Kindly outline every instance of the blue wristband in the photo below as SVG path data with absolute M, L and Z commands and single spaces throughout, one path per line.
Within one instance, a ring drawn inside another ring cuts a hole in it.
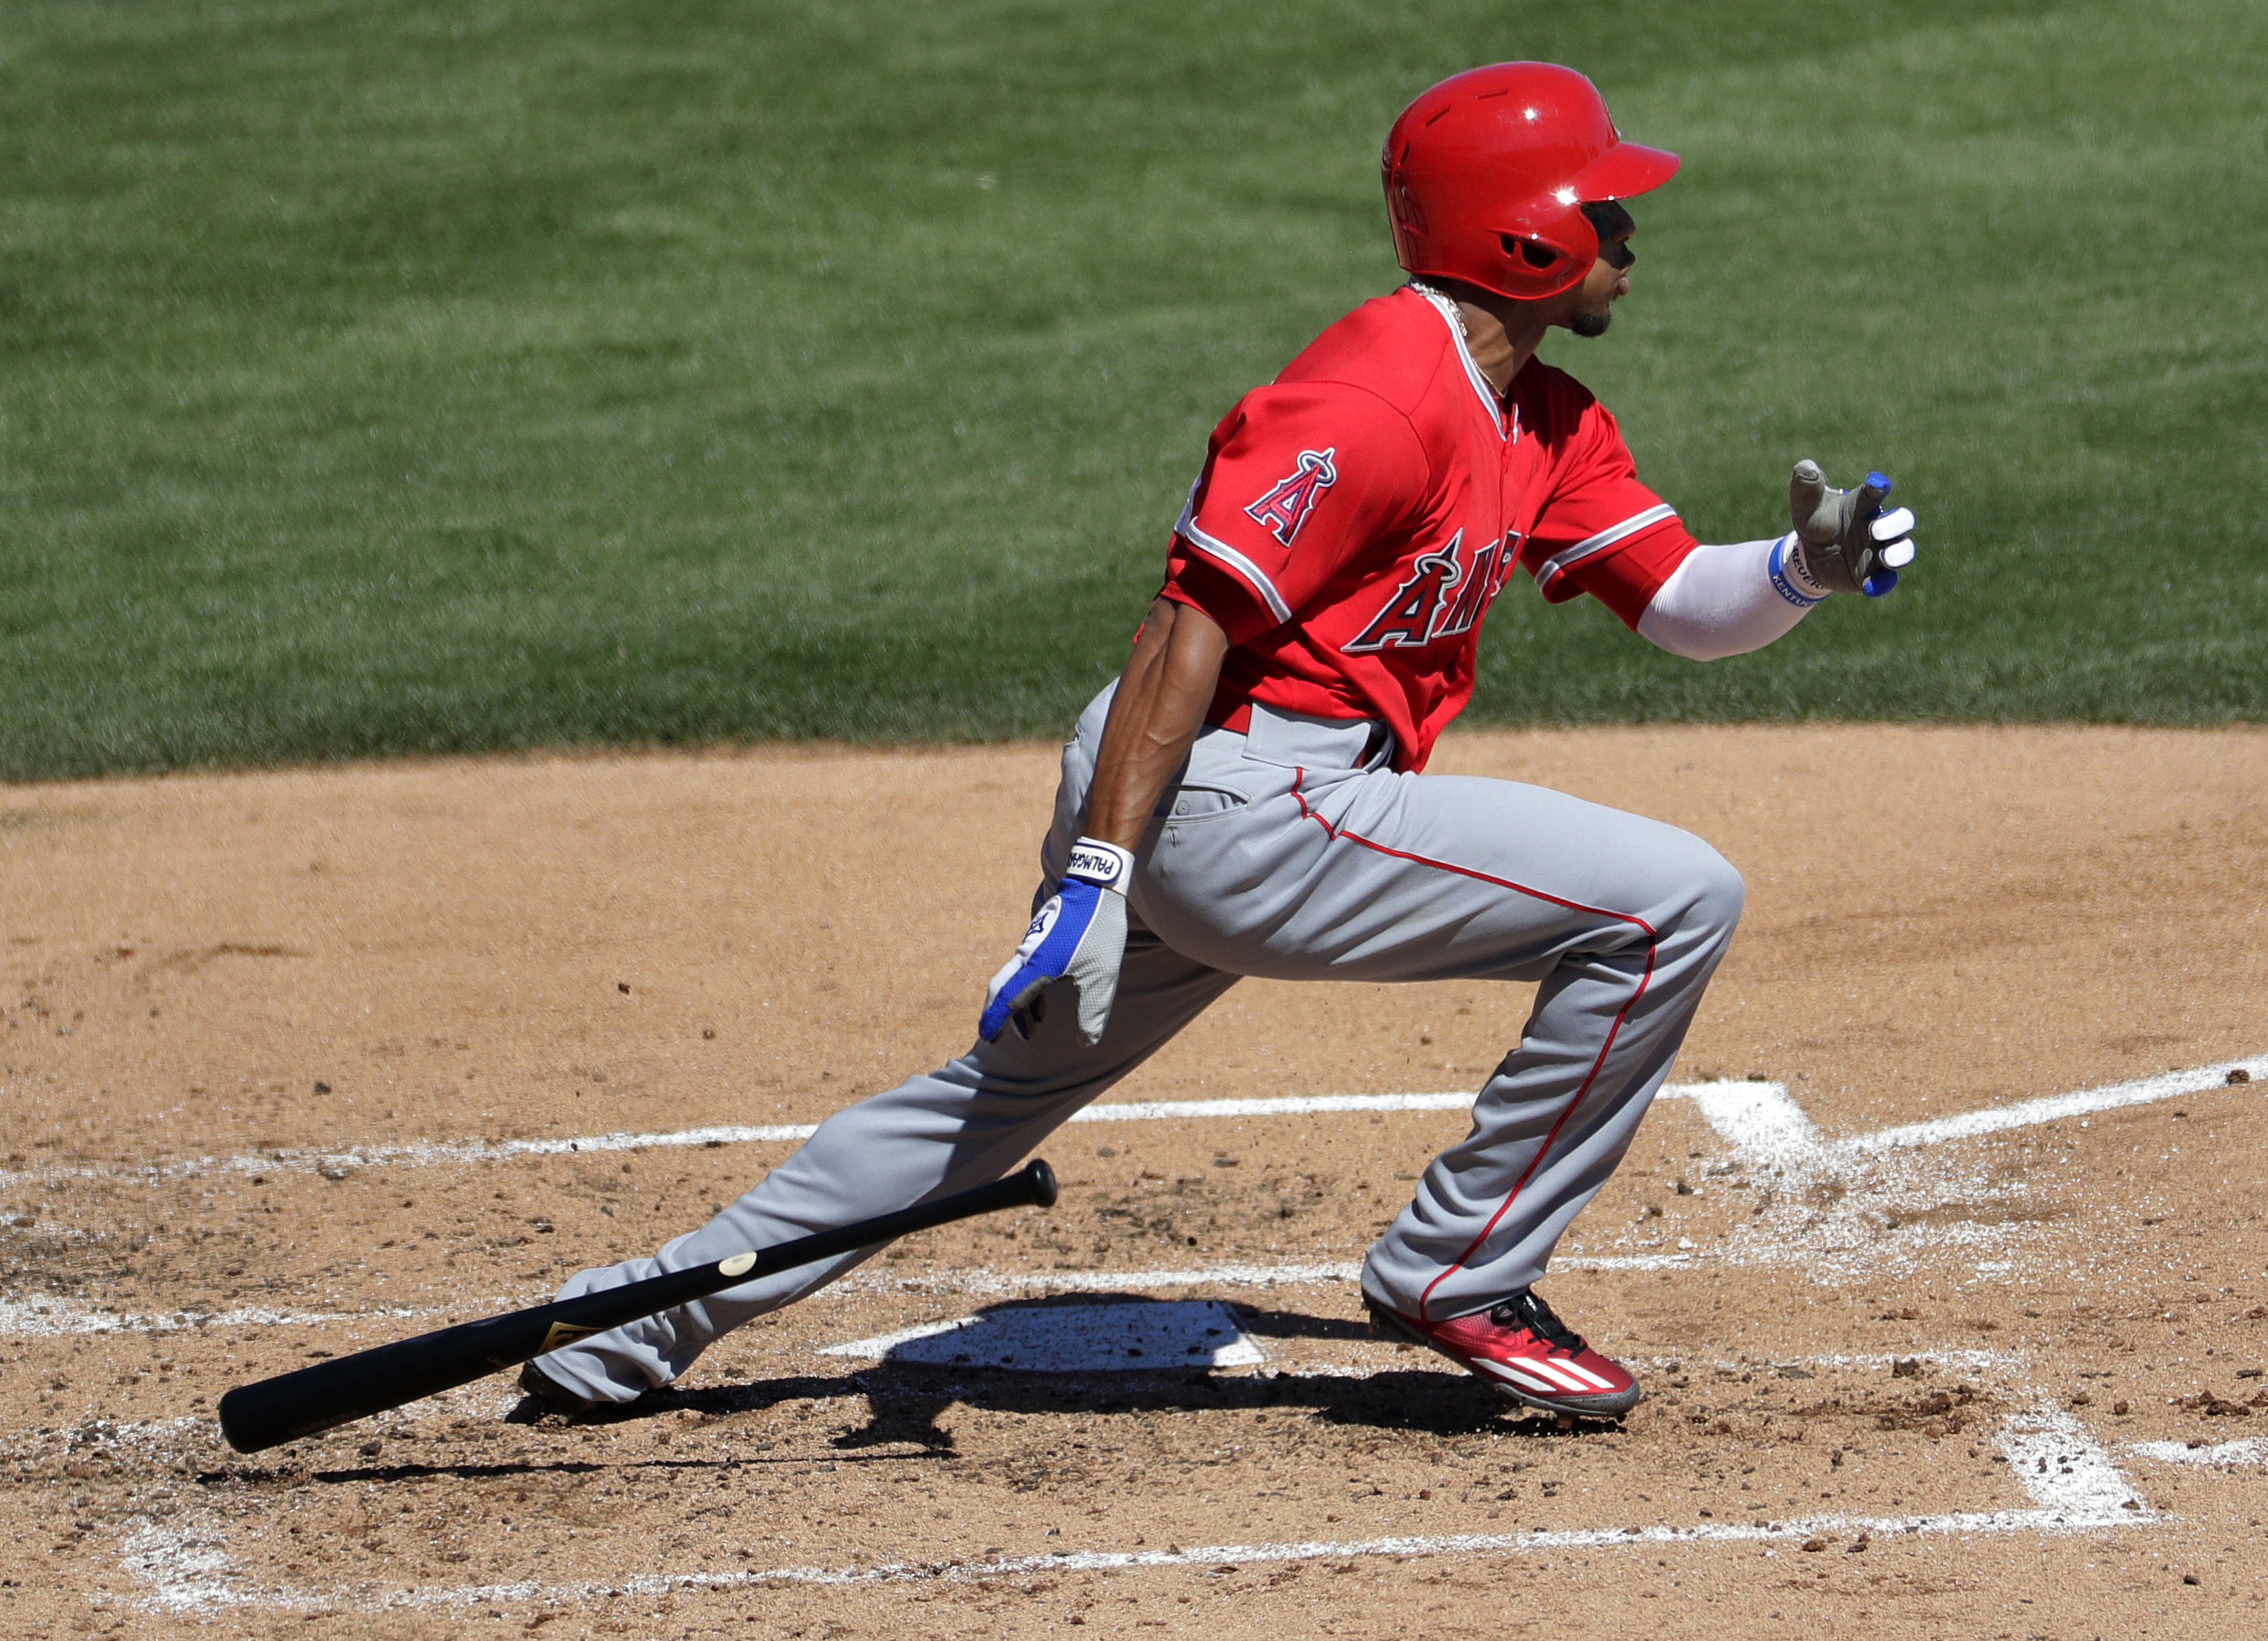
M 1810 596 L 1800 591 L 1786 573 L 1784 559 L 1786 550 L 1793 538 L 1792 534 L 1775 541 L 1768 563 L 1768 573 L 1774 590 L 1787 602 L 1800 608 L 1807 609 L 1823 600 L 1826 595 Z

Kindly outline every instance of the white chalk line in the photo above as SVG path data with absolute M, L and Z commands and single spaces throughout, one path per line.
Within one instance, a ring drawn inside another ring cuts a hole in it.
M 1195 1287 L 1273 1287 L 1356 1281 L 1360 1274 L 1360 1262 L 1290 1262 L 1274 1265 L 1247 1263 L 1125 1271 L 1016 1272 L 976 1268 L 910 1278 L 860 1273 L 834 1285 L 831 1291 L 945 1294 L 981 1298 L 1033 1293 L 1137 1291 Z M 0 1299 L 0 1336 L 51 1336 L 120 1332 L 163 1332 L 233 1326 L 335 1326 L 370 1321 L 465 1314 L 479 1302 L 461 1299 L 447 1306 L 388 1307 L 351 1312 L 236 1307 L 223 1311 L 120 1312 L 102 1309 L 89 1302 L 59 1296 L 30 1300 Z M 496 1298 L 487 1303 L 490 1313 L 539 1300 L 526 1295 Z
M 254 1174 L 279 1171 L 480 1163 L 529 1157 L 676 1148 L 711 1148 L 740 1144 L 800 1142 L 815 1134 L 818 1124 L 712 1126 L 670 1131 L 622 1132 L 554 1138 L 495 1141 L 419 1141 L 339 1149 L 287 1148 L 235 1157 L 209 1157 L 164 1163 L 64 1165 L 0 1173 L 0 1188 L 69 1179 L 108 1178 L 165 1179 L 209 1174 Z M 1411 1112 L 1470 1108 L 1473 1092 L 1352 1095 L 1107 1103 L 1086 1107 L 1066 1120 L 1070 1123 L 1199 1119 L 1361 1112 Z M 1683 1090 L 1672 1086 L 1662 1093 L 1674 1096 Z
M 214 1174 L 262 1174 L 279 1172 L 359 1169 L 364 1167 L 487 1163 L 521 1157 L 609 1152 L 657 1148 L 719 1147 L 737 1144 L 801 1140 L 814 1133 L 816 1125 L 715 1126 L 654 1133 L 617 1133 L 557 1139 L 518 1139 L 501 1141 L 419 1141 L 339 1149 L 286 1148 L 251 1154 L 136 1164 L 59 1165 L 0 1173 L 0 1188 L 76 1179 L 127 1179 L 151 1181 Z
M 1695 1100 L 1713 1130 L 1737 1147 L 1770 1159 L 1854 1159 L 1974 1138 L 2072 1118 L 2228 1088 L 2230 1073 L 2242 1071 L 2247 1082 L 2268 1077 L 2268 1056 L 2214 1063 L 2117 1085 L 2080 1090 L 1835 1139 L 1825 1137 L 1780 1083 L 1726 1082 L 1677 1085 L 1675 1094 Z
M 1889 1129 L 1839 1143 L 1849 1149 L 1875 1151 L 1935 1144 L 2200 1093 L 2228 1086 L 2230 1072 L 2243 1071 L 2247 1083 L 2268 1078 L 2268 1056 L 2226 1062 L 2100 1088 L 2081 1090 Z
M 909 1277 L 861 1273 L 832 1286 L 836 1293 L 873 1292 L 1001 1297 L 1028 1293 L 1145 1292 L 1176 1288 L 1297 1286 L 1359 1280 L 1360 1261 L 1250 1263 L 1130 1270 L 1005 1271 L 979 1268 Z M 466 1313 L 475 1302 L 460 1301 L 448 1306 L 401 1306 L 354 1310 L 298 1310 L 261 1307 L 137 1313 L 104 1309 L 86 1300 L 55 1296 L 34 1299 L 0 1299 L 0 1337 L 42 1337 L 128 1332 L 155 1333 L 234 1326 L 314 1327 Z M 1609 1270 L 1682 1268 L 1691 1262 L 1689 1255 L 1666 1256 L 1571 1255 L 1554 1261 L 1557 1269 Z M 536 1297 L 498 1297 L 489 1304 L 493 1312 L 541 1301 Z
M 2232 1071 L 2268 1079 L 2268 1057 L 2255 1057 L 1891 1128 L 1838 1140 L 1826 1139 L 1781 1083 L 1731 1081 L 1666 1085 L 1660 1097 L 1691 1100 L 1719 1137 L 1755 1160 L 1814 1168 L 2226 1088 Z M 401 1146 L 350 1152 L 284 1153 L 166 1166 L 186 1171 L 258 1172 L 270 1168 L 491 1160 L 514 1156 L 806 1138 L 814 1125 L 593 1136 L 572 1139 Z M 1216 1267 L 1202 1272 L 967 1273 L 964 1278 L 886 1281 L 880 1285 L 977 1293 L 1045 1290 L 1071 1291 L 1193 1283 L 1261 1285 L 1351 1278 L 1359 1265 Z M 0 1337 L 173 1328 L 228 1324 L 319 1325 L 351 1318 L 328 1312 L 176 1312 L 128 1317 L 62 1300 L 0 1300 Z M 1439 1093 L 1108 1104 L 1087 1107 L 1071 1120 L 1089 1122 L 1453 1109 L 1469 1104 L 1469 1093 Z M 1568 1253 L 1554 1260 L 1557 1269 L 1602 1271 L 1687 1269 L 1712 1251 L 1690 1245 L 1673 1251 L 1624 1255 Z M 63 1173 L 153 1174 L 160 1170 L 92 1167 Z M 394 1310 L 364 1314 L 408 1316 L 423 1311 Z M 0 1174 L 0 1184 L 33 1176 Z
M 1276 1264 L 1235 1262 L 1208 1266 L 1121 1271 L 1066 1270 L 1032 1272 L 965 1269 L 911 1277 L 860 1274 L 836 1285 L 836 1291 L 950 1294 L 979 1297 L 1041 1292 L 1145 1291 L 1173 1288 L 1305 1285 L 1359 1280 L 1361 1262 L 1290 1262 Z
M 534 1581 L 404 1591 L 371 1604 L 385 1608 L 445 1608 L 519 1602 L 564 1603 L 621 1597 L 794 1584 L 832 1586 L 956 1582 L 1045 1572 L 1167 1569 L 1381 1556 L 1400 1558 L 1513 1554 L 1583 1549 L 1639 1548 L 1713 1542 L 1759 1542 L 1846 1534 L 2058 1533 L 2139 1525 L 2139 1518 L 2095 1523 L 2036 1509 L 1874 1518 L 1829 1514 L 1758 1526 L 1734 1524 L 1537 1532 L 1515 1534 L 1457 1534 L 1210 1546 L 1182 1549 L 1067 1552 L 966 1563 L 890 1563 L 837 1568 L 807 1565 L 652 1576 L 608 1583 L 542 1584 Z M 213 1578 L 232 1569 L 227 1555 L 210 1540 L 194 1545 L 151 1530 L 130 1537 L 123 1565 L 157 1586 L 150 1604 L 173 1612 L 231 1607 L 329 1609 L 357 1603 L 345 1591 L 335 1597 L 283 1588 L 255 1592 L 232 1589 Z
M 1691 1100 L 1719 1136 L 1756 1161 L 1810 1169 L 2225 1088 L 2231 1071 L 2268 1078 L 2268 1057 L 2221 1063 L 2097 1089 L 2082 1090 L 1831 1141 L 1822 1136 L 1782 1084 L 1726 1081 L 1664 1085 L 1662 1097 Z M 663 1133 L 623 1133 L 566 1139 L 408 1145 L 338 1152 L 286 1152 L 137 1169 L 92 1166 L 40 1171 L 40 1178 L 58 1174 L 153 1176 L 170 1171 L 256 1172 L 271 1168 L 492 1160 L 512 1156 L 714 1144 L 806 1137 L 812 1125 L 763 1128 L 705 1128 Z M 0 1298 L 0 1336 L 35 1336 L 236 1325 L 314 1326 L 368 1318 L 428 1314 L 423 1308 L 344 1313 L 245 1307 L 219 1312 L 116 1313 L 59 1298 L 30 1300 Z M 884 1279 L 880 1286 L 974 1293 L 1148 1288 L 1181 1284 L 1268 1285 L 1351 1279 L 1359 1265 L 1227 1266 L 1193 1271 L 1005 1273 L 976 1271 L 946 1278 Z M 1088 1107 L 1071 1120 L 1092 1122 L 1454 1109 L 1469 1104 L 1466 1093 L 1109 1103 Z M 1682 1241 L 1679 1250 L 1624 1255 L 1570 1252 L 1554 1261 L 1560 1269 L 1675 1270 L 1719 1252 Z M 0 1184 L 29 1181 L 33 1174 L 0 1174 Z
M 832 1291 L 953 1295 L 979 1298 L 1034 1293 L 1140 1292 L 1201 1287 L 1260 1288 L 1353 1282 L 1360 1278 L 1360 1261 L 1245 1263 L 1134 1270 L 1005 1271 L 980 1268 L 908 1277 L 860 1273 L 834 1285 Z M 311 1327 L 463 1314 L 477 1305 L 464 1299 L 447 1306 L 394 1306 L 351 1311 L 238 1307 L 217 1311 L 180 1310 L 144 1313 L 107 1310 L 82 1299 L 56 1296 L 33 1299 L 0 1299 L 0 1337 L 43 1337 L 129 1332 L 154 1333 L 236 1326 Z M 1554 1262 L 1558 1269 L 1649 1269 L 1689 1262 L 1685 1255 L 1667 1259 L 1568 1256 Z M 492 1312 L 541 1301 L 530 1295 L 495 1298 L 488 1306 Z
M 892 1562 L 837 1567 L 810 1565 L 651 1575 L 626 1579 L 552 1583 L 527 1580 L 390 1592 L 247 1586 L 248 1575 L 232 1560 L 217 1522 L 165 1523 L 144 1518 L 126 1536 L 122 1563 L 151 1587 L 144 1605 L 175 1613 L 258 1607 L 289 1609 L 451 1608 L 526 1602 L 579 1603 L 600 1599 L 791 1584 L 828 1586 L 960 1582 L 1042 1572 L 1156 1570 L 1358 1558 L 1472 1556 L 1714 1543 L 1771 1543 L 1822 1538 L 2032 1534 L 2058 1535 L 2142 1527 L 2161 1520 L 2087 1429 L 2064 1410 L 2045 1402 L 2004 1423 L 1997 1437 L 2013 1475 L 2033 1500 L 2032 1508 L 1883 1516 L 1818 1514 L 1757 1522 L 1542 1530 L 1501 1534 L 1432 1534 L 1146 1549 L 1071 1550 L 976 1561 Z
M 85 1301 L 59 1297 L 38 1299 L 0 1299 L 0 1336 L 26 1337 L 134 1332 L 151 1333 L 239 1326 L 332 1326 L 377 1320 L 409 1318 L 434 1314 L 431 1307 L 386 1307 L 349 1312 L 278 1309 L 255 1306 L 214 1311 L 128 1312 L 107 1310 Z
M 1003 1271 L 973 1269 L 919 1277 L 858 1276 L 836 1285 L 838 1291 L 869 1291 L 988 1295 L 1039 1292 L 1106 1291 L 1122 1288 L 1145 1291 L 1186 1286 L 1278 1286 L 1354 1281 L 1360 1277 L 1361 1261 L 1334 1262 L 1235 1262 L 1205 1266 L 1117 1271 L 1101 1270 Z M 1554 1269 L 1653 1269 L 1690 1263 L 1685 1255 L 1668 1257 L 1603 1255 L 1555 1257 Z
M 2245 1439 L 2216 1444 L 2192 1444 L 2176 1441 L 2151 1441 L 2126 1445 L 2124 1451 L 2136 1456 L 2161 1463 L 2210 1467 L 2268 1465 L 2268 1439 Z
M 1659 1098 L 1692 1100 L 1724 1138 L 1771 1151 L 1837 1152 L 1854 1155 L 1940 1144 L 2209 1091 L 2239 1070 L 2253 1078 L 2268 1078 L 2268 1056 L 2220 1063 L 2116 1085 L 2080 1090 L 1833 1140 L 1826 1140 L 1779 1082 L 1723 1081 L 1664 1085 Z M 195 1174 L 481 1163 L 525 1157 L 802 1141 L 816 1132 L 816 1124 L 711 1126 L 677 1130 L 612 1133 L 546 1139 L 409 1143 L 337 1149 L 290 1148 L 262 1153 L 163 1163 L 63 1165 L 0 1173 L 0 1188 L 74 1178 L 165 1179 Z M 1067 1120 L 1071 1123 L 1199 1120 L 1358 1113 L 1404 1113 L 1469 1109 L 1476 1095 L 1469 1091 L 1104 1103 L 1084 1107 Z

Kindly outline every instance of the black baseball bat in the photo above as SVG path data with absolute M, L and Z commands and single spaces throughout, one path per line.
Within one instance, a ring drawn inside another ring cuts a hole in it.
M 217 1409 L 224 1436 L 239 1453 L 255 1452 L 392 1409 L 513 1366 L 585 1336 L 769 1275 L 963 1218 L 1020 1205 L 1051 1206 L 1058 1192 L 1049 1164 L 1035 1159 L 1018 1173 L 988 1184 L 767 1248 L 607 1290 L 468 1322 L 354 1353 L 229 1390 Z

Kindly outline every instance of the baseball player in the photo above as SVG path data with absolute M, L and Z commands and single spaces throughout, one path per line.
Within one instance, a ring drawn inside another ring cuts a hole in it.
M 1791 529 L 1774 539 L 1701 546 L 1637 475 L 1613 416 L 1572 378 L 1533 357 L 1551 327 L 1597 337 L 1630 284 L 1632 199 L 1671 178 L 1676 156 L 1622 140 L 1593 84 L 1568 68 L 1521 62 L 1470 70 L 1426 91 L 1394 123 L 1382 157 L 1388 216 L 1406 284 L 1342 318 L 1219 422 L 1168 546 L 1163 582 L 1120 678 L 1089 704 L 1066 747 L 1033 922 L 990 985 L 974 1046 L 950 1063 L 839 1112 L 751 1192 L 652 1257 L 576 1275 L 562 1298 L 756 1248 L 998 1178 L 1246 975 L 1369 982 L 1499 978 L 1538 986 L 1523 1033 L 1477 1092 L 1468 1136 L 1431 1161 L 1411 1200 L 1368 1253 L 1361 1288 L 1376 1324 L 1462 1364 L 1508 1401 L 1572 1415 L 1619 1416 L 1640 1396 L 1632 1375 L 1565 1326 L 1535 1291 L 1556 1242 L 1623 1157 L 1731 937 L 1744 894 L 1741 877 L 1706 843 L 1676 828 L 1528 784 L 1423 773 L 1438 735 L 1469 698 L 1483 618 L 1516 570 L 1551 604 L 1589 594 L 1648 642 L 1699 661 L 1749 651 L 1779 638 L 1830 595 L 1887 592 L 1912 554 L 1911 512 L 1881 511 L 1887 479 L 1838 491 L 1807 460 L 1793 470 Z M 823 1286 L 871 1250 L 760 1281 L 560 1349 L 524 1371 L 523 1387 L 561 1411 L 627 1400 L 677 1379 L 722 1333 Z

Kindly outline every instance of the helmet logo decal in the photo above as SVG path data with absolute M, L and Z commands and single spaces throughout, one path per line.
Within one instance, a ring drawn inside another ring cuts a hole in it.
M 1248 516 L 1269 530 L 1283 546 L 1290 547 L 1323 492 L 1336 483 L 1335 446 L 1321 451 L 1301 451 L 1295 469 L 1244 510 Z

